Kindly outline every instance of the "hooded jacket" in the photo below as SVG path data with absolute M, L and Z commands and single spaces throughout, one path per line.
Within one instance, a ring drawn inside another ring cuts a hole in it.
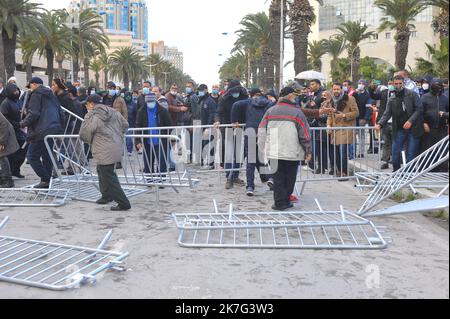
M 304 159 L 306 154 L 311 154 L 311 142 L 309 132 L 309 126 L 306 118 L 303 112 L 296 105 L 290 101 L 285 99 L 281 99 L 278 104 L 269 109 L 264 116 L 259 128 L 258 135 L 258 148 L 263 151 L 267 159 L 274 159 L 290 161 L 300 161 Z
M 239 101 L 246 100 L 249 98 L 246 89 L 241 86 L 236 86 L 229 89 L 224 95 L 220 97 L 218 105 L 218 110 L 216 116 L 216 121 L 222 124 L 230 124 L 232 123 L 231 119 L 231 115 L 233 104 Z M 240 94 L 238 98 L 234 98 L 231 94 L 239 91 Z
M 214 124 L 214 119 L 216 115 L 217 109 L 217 104 L 215 100 L 209 95 L 211 94 L 207 94 L 204 96 L 199 98 L 199 104 L 201 112 L 201 125 L 210 125 Z
M 13 93 L 17 90 L 17 86 L 13 85 L 8 85 L 5 89 L 6 98 L 0 105 L 0 111 L 11 124 L 14 128 L 15 133 L 18 140 L 23 141 L 26 139 L 26 134 L 20 129 L 21 113 L 22 101 L 20 101 L 18 96 Z
M 63 131 L 64 116 L 58 100 L 51 90 L 48 88 L 42 86 L 31 92 L 25 111 L 26 115 L 19 125 L 23 128 L 27 127 L 27 141 L 31 142 L 42 141 L 48 135 L 52 135 L 61 134 Z
M 276 104 L 266 99 L 257 100 L 249 98 L 249 99 L 241 101 L 234 103 L 232 108 L 231 123 L 237 123 L 246 124 L 246 128 L 253 128 L 257 131 L 260 124 L 265 114 L 269 108 Z
M 85 120 L 82 125 L 80 131 L 80 139 L 92 146 L 92 154 L 98 165 L 110 165 L 121 162 L 124 149 L 124 135 L 127 131 L 129 127 L 127 120 L 118 112 L 110 107 L 101 104 L 97 104 L 94 109 L 85 116 Z
M 448 125 L 449 115 L 449 101 L 447 97 L 441 94 L 439 95 L 435 95 L 431 93 L 428 93 L 421 97 L 424 113 L 424 122 L 428 124 L 432 129 L 444 129 L 445 132 Z M 442 117 L 439 115 L 439 111 L 444 113 Z
M 12 126 L 6 118 L 0 112 L 0 145 L 4 145 L 6 147 L 2 150 L 0 150 L 0 158 L 3 157 L 8 156 L 14 153 L 19 149 L 19 145 L 16 138 L 13 126 Z

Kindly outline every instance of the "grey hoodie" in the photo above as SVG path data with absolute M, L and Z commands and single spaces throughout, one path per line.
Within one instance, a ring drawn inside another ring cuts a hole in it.
M 111 165 L 120 162 L 122 159 L 124 148 L 124 135 L 127 131 L 129 127 L 127 120 L 118 112 L 110 107 L 101 104 L 97 104 L 94 109 L 85 116 L 85 120 L 82 125 L 80 131 L 80 139 L 92 146 L 92 154 L 98 165 Z

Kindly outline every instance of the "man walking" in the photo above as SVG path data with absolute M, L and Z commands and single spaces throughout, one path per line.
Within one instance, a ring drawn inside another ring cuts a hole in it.
M 102 205 L 115 201 L 119 205 L 111 207 L 111 211 L 123 211 L 131 209 L 131 205 L 122 188 L 115 172 L 115 163 L 121 162 L 124 148 L 124 135 L 128 129 L 128 122 L 120 113 L 107 106 L 100 104 L 101 98 L 98 94 L 90 95 L 86 104 L 88 111 L 80 130 L 80 139 L 92 146 L 92 153 L 97 165 L 97 170 L 99 181 L 99 186 L 102 196 L 96 203 Z

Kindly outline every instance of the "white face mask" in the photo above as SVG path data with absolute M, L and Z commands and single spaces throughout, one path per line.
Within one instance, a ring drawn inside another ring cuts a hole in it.
M 170 91 L 171 95 L 176 96 L 177 95 L 177 91 Z
M 423 89 L 425 90 L 429 90 L 429 84 L 428 83 L 424 83 L 422 86 Z
M 358 90 L 360 91 L 364 91 L 365 89 L 365 85 L 361 84 L 359 85 L 358 86 Z

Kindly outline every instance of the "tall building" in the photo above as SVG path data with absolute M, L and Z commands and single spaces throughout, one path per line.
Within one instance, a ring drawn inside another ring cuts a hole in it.
M 395 30 L 386 30 L 382 32 L 378 32 L 378 28 L 383 14 L 381 9 L 377 8 L 374 4 L 375 0 L 323 0 L 323 6 L 315 5 L 315 10 L 317 17 L 316 23 L 312 28 L 311 40 L 329 39 L 327 38 L 338 33 L 337 27 L 344 22 L 351 21 L 360 21 L 368 27 L 368 31 L 374 31 L 376 35 L 360 44 L 361 53 L 361 57 L 368 56 L 374 58 L 378 63 L 382 63 L 393 67 L 395 64 Z M 422 57 L 427 57 L 427 51 L 425 43 L 429 43 L 433 46 L 439 42 L 439 37 L 433 31 L 431 25 L 434 16 L 439 13 L 437 8 L 429 7 L 418 15 L 413 23 L 416 27 L 411 34 L 409 45 L 409 52 L 407 58 L 406 65 L 415 68 L 415 58 Z M 325 55 L 323 59 L 323 71 L 326 75 L 330 75 L 330 59 L 329 55 Z M 348 52 L 344 52 L 341 57 L 348 56 Z
M 108 34 L 125 34 L 125 32 L 131 32 L 132 46 L 146 56 L 148 53 L 148 11 L 145 0 L 78 0 L 81 4 L 81 6 L 89 7 L 97 12 L 102 16 L 104 23 L 104 27 Z
M 169 47 L 165 45 L 164 41 L 159 41 L 157 42 L 150 42 L 149 45 L 149 53 L 152 54 L 157 54 L 161 56 L 162 58 L 171 63 L 178 69 L 183 72 L 184 64 L 184 58 L 183 53 L 179 51 L 176 47 Z

